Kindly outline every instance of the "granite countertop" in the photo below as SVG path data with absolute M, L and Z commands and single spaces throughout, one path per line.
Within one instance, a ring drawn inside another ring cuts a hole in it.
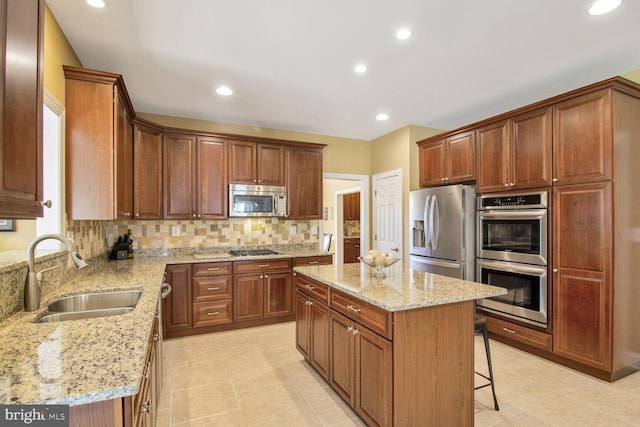
M 294 271 L 298 272 L 338 290 L 357 297 L 391 312 L 400 311 L 490 297 L 507 294 L 507 290 L 500 287 L 462 280 L 435 274 L 420 272 L 404 267 L 399 263 L 384 269 L 388 277 L 381 279 L 373 277 L 374 269 L 364 264 L 353 264 L 295 267 Z
M 275 255 L 246 257 L 233 257 L 225 251 L 195 254 L 174 254 L 161 251 L 150 256 L 117 261 L 91 259 L 88 268 L 78 271 L 74 279 L 48 293 L 42 295 L 40 310 L 31 312 L 20 311 L 0 323 L 0 404 L 30 404 L 41 403 L 78 405 L 138 394 L 139 382 L 142 376 L 149 338 L 152 328 L 164 272 L 166 264 L 252 260 L 331 255 L 327 252 L 290 248 Z M 144 291 L 134 311 L 122 315 L 99 318 L 37 324 L 32 322 L 44 312 L 48 303 L 61 297 L 80 293 L 129 289 L 138 289 Z
M 143 258 L 123 261 L 108 261 L 92 260 L 89 267 L 78 272 L 75 278 L 56 290 L 55 294 L 43 295 L 40 310 L 29 312 L 21 311 L 0 323 L 0 404 L 23 404 L 44 403 L 77 405 L 132 395 L 138 393 L 138 384 L 142 376 L 149 338 L 152 328 L 164 271 L 167 260 L 160 258 Z M 121 290 L 138 289 L 143 291 L 140 300 L 133 311 L 122 315 L 91 319 L 36 324 L 32 322 L 45 310 L 46 304 L 59 297 L 90 291 Z

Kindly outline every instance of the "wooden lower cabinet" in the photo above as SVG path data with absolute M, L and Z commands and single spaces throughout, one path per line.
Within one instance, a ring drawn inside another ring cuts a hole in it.
M 191 329 L 193 325 L 192 320 L 192 314 L 191 281 L 192 268 L 191 264 L 166 265 L 166 281 L 171 285 L 172 289 L 171 293 L 163 300 L 163 328 L 164 336 L 169 338 L 179 335 L 180 331 Z
M 344 249 L 343 254 L 344 252 L 343 259 L 344 263 L 355 263 L 359 262 L 358 258 L 360 255 L 360 238 L 345 238 L 343 246 Z
M 392 424 L 392 346 L 390 341 L 385 339 L 359 324 L 331 309 L 329 316 L 330 322 L 330 384 L 334 389 L 355 411 L 368 425 L 385 426 Z
M 473 326 L 474 302 L 470 301 L 396 312 L 389 312 L 296 272 L 296 346 L 305 358 L 368 426 L 419 426 L 432 425 L 473 426 L 474 406 L 473 359 L 474 349 Z M 328 364 L 323 359 L 327 354 L 329 368 L 328 379 L 322 368 Z M 327 315 L 323 315 L 322 308 L 328 304 Z

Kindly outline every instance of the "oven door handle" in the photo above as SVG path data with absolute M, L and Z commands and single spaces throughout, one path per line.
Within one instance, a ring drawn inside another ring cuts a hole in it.
M 487 211 L 478 213 L 480 219 L 542 219 L 547 214 L 547 210 L 527 210 L 517 211 Z
M 546 276 L 548 270 L 544 267 L 528 266 L 520 264 L 515 266 L 512 262 L 491 261 L 483 260 L 478 260 L 478 264 L 480 268 L 484 267 L 496 269 L 497 270 L 515 273 L 532 274 L 541 277 Z

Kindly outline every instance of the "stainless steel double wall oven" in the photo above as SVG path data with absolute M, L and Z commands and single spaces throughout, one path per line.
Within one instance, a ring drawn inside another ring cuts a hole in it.
M 518 194 L 499 194 L 479 196 L 477 200 L 476 281 L 506 288 L 509 292 L 503 296 L 478 300 L 478 306 L 487 311 L 495 313 L 527 323 L 544 327 L 548 325 L 548 276 L 547 272 L 548 220 L 548 193 L 544 191 Z

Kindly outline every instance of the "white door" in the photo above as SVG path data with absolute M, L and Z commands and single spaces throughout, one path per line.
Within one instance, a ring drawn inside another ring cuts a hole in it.
M 373 218 L 374 248 L 379 251 L 392 254 L 396 257 L 401 257 L 403 244 L 402 236 L 402 171 L 401 169 L 373 175 Z

